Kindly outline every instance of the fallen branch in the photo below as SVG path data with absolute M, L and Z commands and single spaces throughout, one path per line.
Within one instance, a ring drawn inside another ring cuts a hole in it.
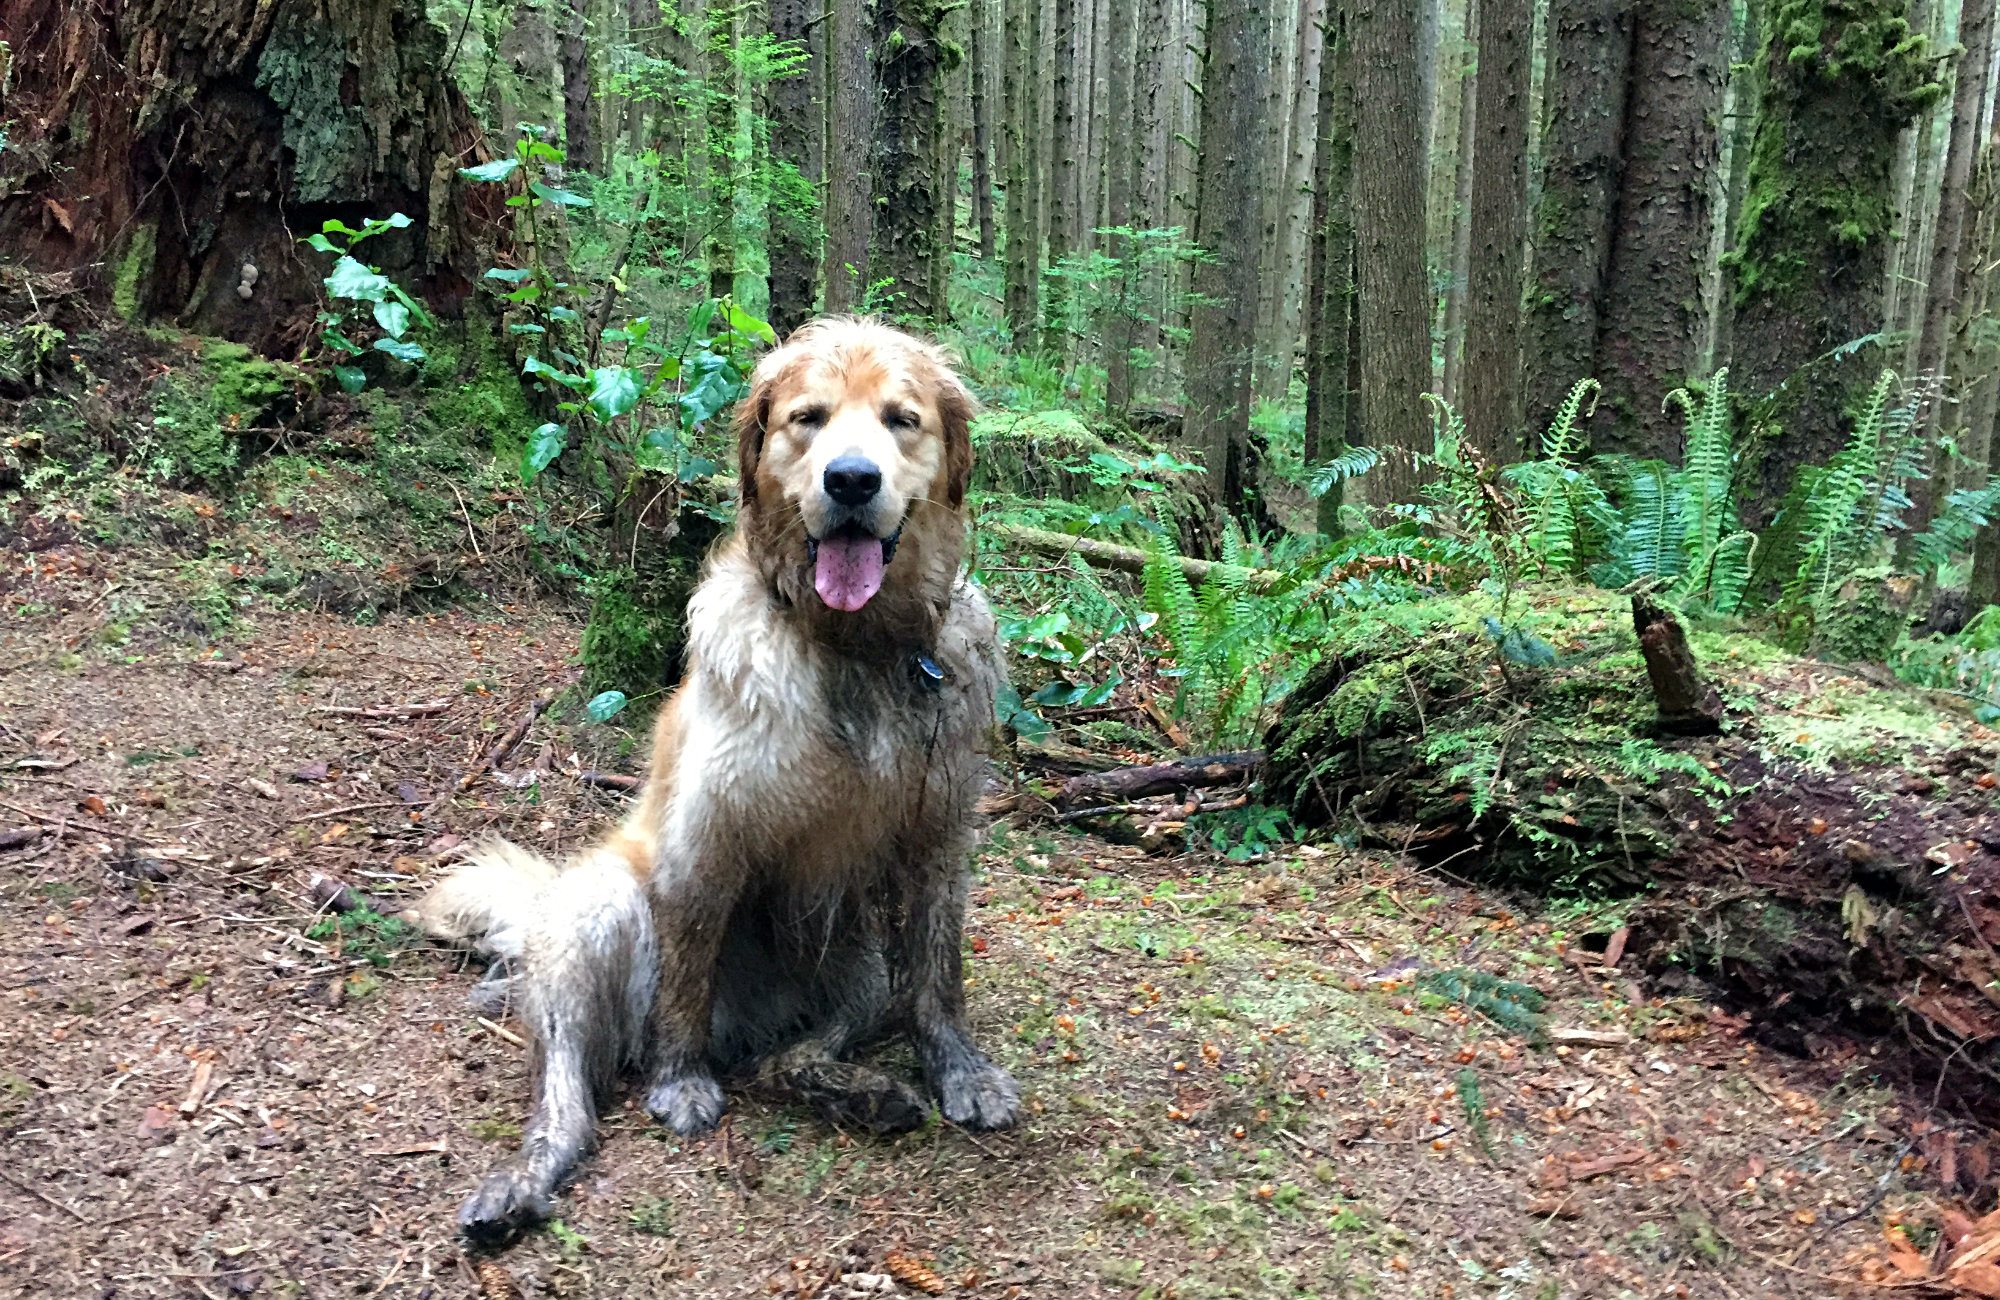
M 343 914 L 364 910 L 387 916 L 397 913 L 401 908 L 355 889 L 337 878 L 314 872 L 308 883 L 308 895 L 316 906 L 326 911 Z
M 554 700 L 558 686 L 550 686 L 536 696 L 525 713 L 462 777 L 457 788 L 460 793 L 467 791 L 489 770 L 501 763 L 523 740 L 539 715 Z
M 1034 553 L 1060 558 L 1073 554 L 1094 566 L 1134 574 L 1142 574 L 1150 556 L 1146 550 L 1018 525 L 987 523 L 986 527 L 994 536 Z M 1284 576 L 1272 570 L 1234 568 L 1217 562 L 1177 556 L 1178 563 L 1190 584 L 1200 584 L 1220 570 L 1245 574 L 1250 588 L 1259 591 L 1270 590 Z
M 356 717 L 378 720 L 397 720 L 423 716 L 432 716 L 448 711 L 455 702 L 452 698 L 424 703 L 360 707 L 346 706 L 317 706 L 314 711 L 325 715 Z
M 1191 789 L 1228 784 L 1253 777 L 1261 767 L 1266 757 L 1260 750 L 1191 757 L 1076 776 L 1065 782 L 1056 799 L 1058 806 L 1069 808 L 1126 802 L 1161 793 L 1183 793 Z
M 44 836 L 42 827 L 24 827 L 14 829 L 0 830 L 0 851 L 20 849 L 34 845 Z
M 643 779 L 635 776 L 594 770 L 587 770 L 577 774 L 577 779 L 584 784 L 629 793 L 635 793 L 643 786 Z

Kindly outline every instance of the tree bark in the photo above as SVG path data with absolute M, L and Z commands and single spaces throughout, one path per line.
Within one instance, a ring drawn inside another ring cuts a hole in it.
M 1440 389 L 1443 399 L 1457 408 L 1463 399 L 1464 341 L 1471 258 L 1471 202 L 1475 149 L 1477 94 L 1477 0 L 1468 0 L 1466 46 L 1459 75 L 1458 112 L 1454 142 L 1454 183 L 1451 196 L 1447 237 L 1445 301 L 1442 328 L 1443 359 Z
M 989 266 L 996 258 L 997 240 L 993 190 L 994 138 L 993 52 L 987 0 L 970 0 L 970 80 L 973 160 L 972 197 L 978 227 L 980 256 Z
M 872 234 L 871 142 L 874 136 L 874 90 L 867 32 L 860 3 L 830 4 L 824 28 L 828 45 L 825 96 L 829 107 L 826 146 L 824 306 L 828 312 L 850 312 L 859 307 L 871 278 L 869 251 Z
M 1274 400 L 1283 402 L 1291 382 L 1297 348 L 1301 340 L 1311 226 L 1320 84 L 1322 73 L 1326 0 L 1302 0 L 1296 42 L 1295 76 L 1290 124 L 1287 130 L 1287 157 L 1281 190 L 1282 206 L 1278 253 L 1270 272 L 1275 286 L 1274 316 L 1270 334 L 1273 371 L 1264 392 Z
M 939 34 L 941 0 L 876 0 L 873 48 L 879 97 L 872 174 L 875 184 L 874 255 L 878 262 L 876 278 L 888 280 L 897 311 L 930 323 L 938 318 L 931 274 L 935 257 L 939 207 L 938 176 L 942 50 Z
M 1048 242 L 1046 255 L 1049 266 L 1057 266 L 1077 245 L 1077 210 L 1080 199 L 1079 130 L 1087 116 L 1075 112 L 1080 83 L 1086 98 L 1093 81 L 1089 62 L 1078 60 L 1078 0 L 1053 0 L 1052 129 L 1048 142 L 1050 161 L 1046 193 Z M 1059 280 L 1053 289 L 1041 351 L 1053 358 L 1066 357 L 1068 350 L 1067 289 Z
M 1307 361 L 1304 459 L 1309 466 L 1325 462 L 1347 446 L 1351 403 L 1349 341 L 1353 302 L 1353 231 L 1351 197 L 1354 113 L 1351 61 L 1343 11 L 1345 0 L 1328 3 L 1315 125 L 1313 193 L 1305 319 Z M 1320 532 L 1336 534 L 1343 489 L 1338 483 L 1320 498 L 1316 514 Z
M 814 311 L 814 283 L 819 257 L 817 212 L 780 202 L 771 204 L 769 262 L 770 322 L 781 339 L 809 319 Z M 809 63 L 800 74 L 775 81 L 769 87 L 770 144 L 774 161 L 791 168 L 804 186 L 816 182 L 814 158 L 823 125 L 814 110 L 816 65 Z M 816 8 L 812 0 L 770 0 L 770 20 L 773 37 L 805 47 Z
M 1555 0 L 1552 10 L 1552 71 L 1541 191 L 1537 216 L 1534 276 L 1526 323 L 1528 428 L 1544 430 L 1576 381 L 1597 375 L 1596 351 L 1602 299 L 1611 258 L 1613 224 L 1625 147 L 1626 105 L 1633 26 L 1632 7 L 1623 0 Z
M 1703 679 L 1684 630 L 1676 616 L 1646 596 L 1639 593 L 1630 598 L 1634 628 L 1656 703 L 1658 729 L 1667 735 L 1718 735 L 1725 708 L 1715 687 Z
M 1136 41 L 1138 36 L 1138 5 L 1135 0 L 1112 0 L 1106 20 L 1108 124 L 1115 139 L 1131 142 L 1134 157 L 1108 150 L 1103 228 L 1134 229 L 1134 188 L 1144 162 L 1143 141 L 1134 119 Z M 1141 306 L 1136 300 L 1136 271 L 1128 263 L 1140 247 L 1137 241 L 1112 239 L 1106 246 L 1107 254 L 1127 261 L 1118 274 L 1119 291 L 1110 318 L 1100 324 L 1105 339 L 1106 405 L 1121 416 L 1132 404 L 1131 352 L 1139 334 L 1133 317 Z
M 600 167 L 596 127 L 593 116 L 593 89 L 590 62 L 585 39 L 587 24 L 587 0 L 567 0 L 560 53 L 563 79 L 565 166 L 594 174 Z
M 1202 455 L 1208 472 L 1204 484 L 1212 503 L 1233 514 L 1247 514 L 1254 471 L 1249 435 L 1252 351 L 1255 345 L 1259 234 L 1263 197 L 1245 178 L 1256 174 L 1261 79 L 1268 75 L 1269 19 L 1262 0 L 1207 0 L 1206 53 L 1201 81 L 1202 120 L 1195 241 L 1207 254 L 1195 272 L 1184 431 L 1185 445 Z
M 456 169 L 482 160 L 482 133 L 447 70 L 451 34 L 429 23 L 414 0 L 219 1 L 194 8 L 148 0 L 93 6 L 73 0 L 0 0 L 0 26 L 10 50 L 5 105 L 8 138 L 0 159 L 0 252 L 9 261 L 47 270 L 97 266 L 116 308 L 133 319 L 170 319 L 183 327 L 237 339 L 267 352 L 295 352 L 307 335 L 328 267 L 295 241 L 330 217 L 409 215 L 412 226 L 367 244 L 368 259 L 449 310 L 468 293 L 480 256 L 465 202 L 487 221 L 498 220 L 497 189 L 459 186 Z M 250 298 L 236 291 L 246 263 L 259 268 Z
M 1495 461 L 1518 460 L 1523 445 L 1521 311 L 1525 249 L 1526 184 L 1525 178 L 1532 15 L 1531 0 L 1479 0 L 1477 100 L 1471 214 L 1474 247 L 1468 293 L 1463 410 L 1467 440 Z
M 1004 114 L 1007 145 L 1005 314 L 1015 347 L 1029 348 L 1037 322 L 1040 241 L 1033 197 L 1037 151 L 1033 139 L 1036 118 L 1034 84 L 1039 45 L 1035 35 L 1034 9 L 1039 0 L 1001 0 L 1006 7 L 1005 106 Z
M 1752 481 L 1744 503 L 1747 524 L 1762 526 L 1802 466 L 1824 464 L 1844 445 L 1844 410 L 1855 389 L 1873 378 L 1881 362 L 1880 348 L 1854 348 L 1815 371 L 1816 382 L 1778 389 L 1794 371 L 1878 330 L 1887 247 L 1892 231 L 1889 189 L 1898 133 L 1940 95 L 1923 42 L 1912 39 L 1900 0 L 1782 0 L 1768 14 L 1746 195 L 1731 266 L 1736 307 L 1732 387 L 1752 399 L 1753 434 L 1783 433 L 1750 460 Z M 1817 33 L 1818 56 L 1796 54 L 1800 32 Z M 1836 49 L 1866 56 L 1833 58 Z
M 1132 225 L 1136 230 L 1165 229 L 1173 223 L 1170 215 L 1172 156 L 1180 147 L 1169 135 L 1170 106 L 1180 87 L 1169 78 L 1173 7 L 1168 0 L 1139 0 L 1133 11 L 1138 18 L 1135 66 L 1134 138 L 1131 157 L 1133 205 Z M 1157 364 L 1161 348 L 1160 323 L 1166 319 L 1166 291 L 1169 283 L 1167 271 L 1155 263 L 1143 273 L 1138 287 L 1141 309 L 1146 319 L 1138 323 L 1131 343 Z M 1115 165 L 1127 165 L 1121 149 L 1107 149 L 1107 157 Z M 1129 381 L 1130 397 L 1136 397 L 1143 385 L 1137 381 Z
M 1744 0 L 1740 22 L 1734 34 L 1731 54 L 1732 72 L 1724 124 L 1728 162 L 1723 209 L 1718 215 L 1717 263 L 1711 291 L 1713 300 L 1705 367 L 1711 372 L 1732 365 L 1734 310 L 1730 273 L 1723 264 L 1732 245 L 1747 189 L 1747 179 L 1755 122 L 1754 106 L 1757 94 L 1756 56 L 1762 45 L 1762 16 L 1765 0 Z
M 1965 0 L 1959 34 L 1962 51 L 1955 74 L 1954 105 L 1916 362 L 1918 376 L 1945 375 L 1946 350 L 1961 301 L 1960 253 L 1966 244 L 1968 204 L 1974 161 L 1981 148 L 1979 137 L 1993 41 L 1994 0 Z M 1925 406 L 1922 444 L 1930 472 L 1912 484 L 1906 539 L 1927 528 L 1950 481 L 1949 467 L 1937 453 L 1946 392 Z
M 1713 235 L 1711 202 L 1720 141 L 1715 124 L 1724 85 L 1728 13 L 1722 5 L 1689 5 L 1683 0 L 1650 0 L 1636 7 L 1626 111 L 1624 162 L 1603 301 L 1595 374 L 1603 383 L 1593 450 L 1672 460 L 1680 444 L 1678 417 L 1664 409 L 1666 395 L 1694 377 L 1704 325 L 1702 272 Z
M 1359 377 L 1358 419 L 1350 423 L 1350 441 L 1380 449 L 1384 459 L 1371 476 L 1371 499 L 1384 503 L 1412 500 L 1422 477 L 1412 456 L 1430 451 L 1431 442 L 1421 400 L 1430 383 L 1430 295 L 1425 272 L 1424 157 L 1419 153 L 1420 138 L 1408 125 L 1421 119 L 1420 77 L 1408 54 L 1417 39 L 1416 18 L 1410 7 L 1381 0 L 1353 0 L 1350 19 L 1356 110 L 1353 188 L 1358 293 Z

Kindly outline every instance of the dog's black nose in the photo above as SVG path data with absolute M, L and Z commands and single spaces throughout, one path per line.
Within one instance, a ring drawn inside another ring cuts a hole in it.
M 871 500 L 881 489 L 882 477 L 879 468 L 872 462 L 861 456 L 843 456 L 832 461 L 824 471 L 823 484 L 826 493 L 837 503 L 847 506 L 860 506 Z

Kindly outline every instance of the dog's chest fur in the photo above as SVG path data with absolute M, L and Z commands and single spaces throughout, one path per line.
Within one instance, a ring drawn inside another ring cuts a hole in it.
M 939 827 L 963 822 L 979 786 L 980 752 L 998 682 L 992 615 L 975 588 L 959 585 L 934 647 L 867 658 L 836 652 L 808 638 L 743 575 L 724 565 L 711 574 L 690 606 L 690 633 L 696 669 L 682 695 L 683 743 L 676 784 L 701 788 L 700 797 L 675 800 L 674 815 L 715 817 L 761 870 L 805 884 L 853 882 L 886 866 L 901 840 L 933 840 Z M 946 674 L 941 682 L 928 682 L 915 663 L 922 652 Z M 704 827 L 682 826 L 700 840 Z

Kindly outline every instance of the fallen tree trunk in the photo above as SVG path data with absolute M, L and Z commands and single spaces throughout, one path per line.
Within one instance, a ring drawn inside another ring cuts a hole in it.
M 993 535 L 1033 553 L 1059 558 L 1075 555 L 1096 567 L 1134 574 L 1143 573 L 1150 554 L 1141 549 L 1018 525 L 988 523 L 985 527 Z M 1228 571 L 1233 568 L 1218 562 L 1178 556 L 1178 564 L 1191 584 L 1201 584 L 1219 571 Z M 1237 568 L 1232 571 L 1247 575 L 1247 583 L 1252 590 L 1265 591 L 1271 589 L 1283 576 L 1275 571 Z
M 1076 776 L 1065 782 L 1056 798 L 1058 806 L 1065 809 L 1126 803 L 1145 797 L 1243 781 L 1253 777 L 1261 767 L 1266 756 L 1259 750 L 1184 758 Z
M 2000 737 L 1939 696 L 1783 652 L 1748 634 L 1671 635 L 1608 592 L 1515 592 L 1506 611 L 1490 596 L 1438 598 L 1346 618 L 1266 739 L 1265 797 L 1308 825 L 1343 824 L 1374 844 L 1516 886 L 1631 897 L 1624 965 L 1643 967 L 1663 990 L 1701 996 L 1748 1015 L 1762 1040 L 1786 1048 L 1858 1036 L 1887 1038 L 1903 1050 L 1881 1054 L 1920 1075 L 1950 1066 L 1955 1091 L 2000 1114 Z M 1742 700 L 1726 733 L 1691 735 L 1661 728 L 1662 714 L 1704 717 L 1723 700 Z M 1557 651 L 1544 663 L 1495 662 L 1525 626 Z M 1658 679 L 1662 652 L 1672 680 Z

